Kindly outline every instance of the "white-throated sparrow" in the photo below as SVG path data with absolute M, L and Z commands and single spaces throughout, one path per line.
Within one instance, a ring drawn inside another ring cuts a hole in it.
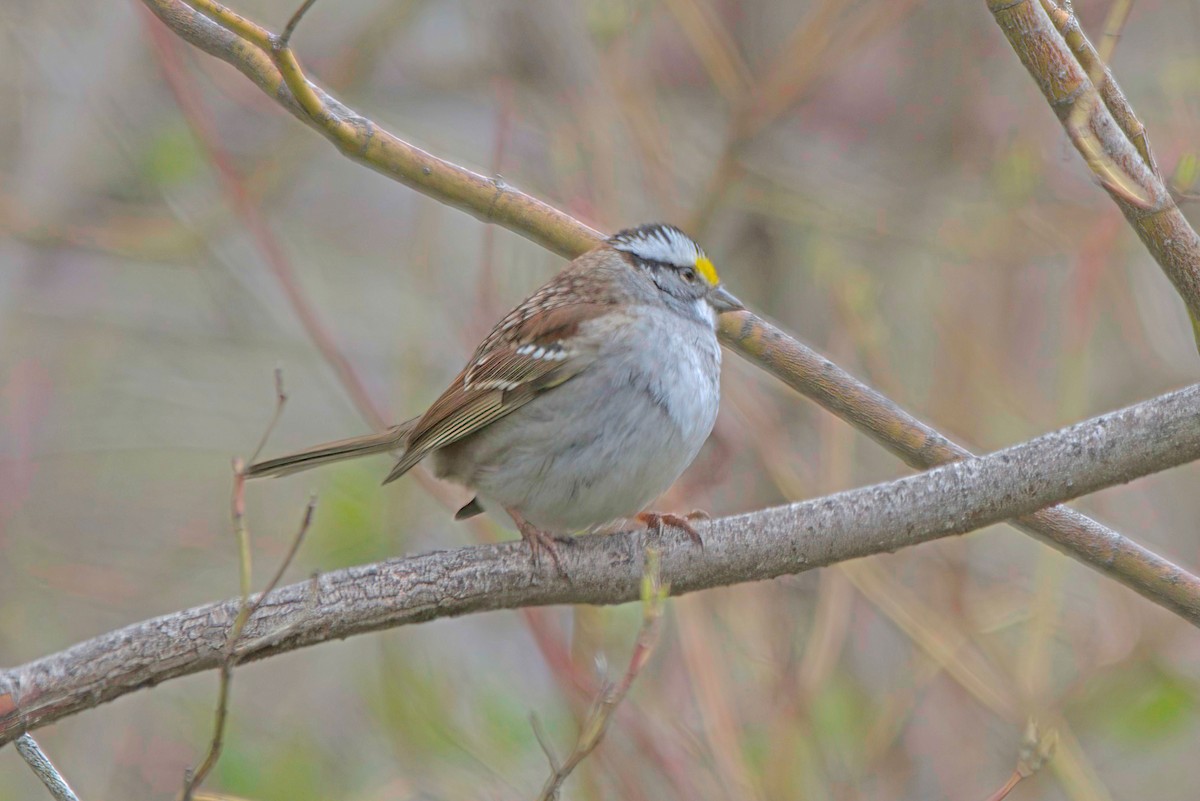
M 694 241 L 673 225 L 650 224 L 620 232 L 581 256 L 502 319 L 477 348 L 467 365 L 424 414 L 379 434 L 338 441 L 250 466 L 247 476 L 282 475 L 342 459 L 400 449 L 401 457 L 383 483 L 393 481 L 431 454 L 435 474 L 471 488 L 477 496 L 456 514 L 458 520 L 490 509 L 507 511 L 536 556 L 544 546 L 558 562 L 552 533 L 572 533 L 642 513 L 692 462 L 714 425 L 718 409 L 721 352 L 715 333 L 717 313 L 741 309 L 741 303 L 722 287 L 713 264 Z M 665 518 L 696 535 L 686 523 L 673 516 L 643 515 L 657 521 Z

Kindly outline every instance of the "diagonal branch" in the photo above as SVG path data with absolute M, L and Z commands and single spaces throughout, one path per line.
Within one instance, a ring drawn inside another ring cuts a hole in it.
M 249 38 L 242 38 L 179 0 L 143 0 L 148 8 L 182 39 L 234 66 L 285 109 L 331 141 L 347 157 L 428 196 L 484 221 L 504 226 L 561 255 L 572 257 L 592 247 L 602 234 L 568 215 L 498 180 L 494 180 L 437 157 L 402 140 L 352 110 L 301 76 L 307 101 L 319 103 L 320 113 L 312 117 L 288 86 L 269 54 L 273 35 L 239 17 L 241 28 L 247 30 Z M 210 1 L 227 15 L 238 16 Z
M 45 754 L 33 738 L 27 734 L 17 738 L 16 748 L 48 790 L 56 801 L 78 801 L 78 798 L 65 779 Z
M 1046 0 L 986 0 L 995 20 L 1042 92 L 1073 143 L 1184 300 L 1200 343 L 1200 237 L 1183 215 L 1157 171 L 1144 132 L 1112 76 L 1089 43 L 1070 10 L 1054 7 Z M 1098 92 L 1093 76 L 1102 84 Z
M 843 420 L 851 424 L 912 467 L 926 469 L 973 457 L 971 452 L 918 419 L 881 394 L 863 384 L 818 353 L 775 330 L 741 334 L 725 343 Z M 1200 625 L 1200 578 L 1091 518 L 1065 506 L 1053 506 L 1007 522 L 1134 590 L 1144 597 Z
M 698 549 L 681 536 L 663 544 L 661 571 L 673 594 L 780 576 L 958 534 L 1200 458 L 1200 383 L 1000 451 L 890 482 L 714 521 L 702 527 L 706 547 Z M 638 599 L 642 578 L 642 532 L 581 537 L 562 552 L 568 580 L 552 570 L 533 575 L 526 548 L 518 541 L 428 553 L 332 572 L 279 589 L 261 602 L 232 651 L 239 662 L 254 660 L 321 642 L 385 628 L 488 610 L 565 603 L 612 604 Z M 0 744 L 59 719 L 164 680 L 221 666 L 240 601 L 231 600 L 200 606 L 126 627 L 25 665 L 0 672 Z M 1186 617 L 1200 624 L 1200 608 L 1192 607 Z
M 572 217 L 514 188 L 438 158 L 407 143 L 343 105 L 296 72 L 289 77 L 318 113 L 312 114 L 297 100 L 271 56 L 277 37 L 211 0 L 195 0 L 225 21 L 226 28 L 179 0 L 143 0 L 146 6 L 181 38 L 235 67 L 293 115 L 331 140 L 345 155 L 436 200 L 466 211 L 482 221 L 499 224 L 569 258 L 593 246 L 601 234 Z M 783 331 L 749 312 L 722 315 L 721 336 L 723 343 L 875 439 L 912 466 L 923 469 L 964 458 L 970 454 Z M 1041 511 L 1018 522 L 1020 528 L 1049 542 L 1080 561 L 1125 584 L 1153 602 L 1195 621 L 1192 612 L 1200 606 L 1200 579 L 1088 517 L 1063 507 Z

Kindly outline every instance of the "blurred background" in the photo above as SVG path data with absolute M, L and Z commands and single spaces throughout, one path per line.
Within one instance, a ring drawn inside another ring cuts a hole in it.
M 407 141 L 539 196 L 606 231 L 659 218 L 685 225 L 712 254 L 728 286 L 750 304 L 947 434 L 980 451 L 998 448 L 1194 381 L 1196 353 L 1181 301 L 1078 157 L 983 3 L 843 0 L 506 0 L 502 2 L 317 2 L 293 41 L 311 78 Z M 17 665 L 129 623 L 238 593 L 237 553 L 228 517 L 232 458 L 253 452 L 276 403 L 272 370 L 281 366 L 289 399 L 267 454 L 368 431 L 365 407 L 398 422 L 437 396 L 493 321 L 562 266 L 561 259 L 351 163 L 228 66 L 181 43 L 137 3 L 11 0 L 0 7 L 0 665 Z M 1200 776 L 1200 632 L 1160 608 L 1009 527 L 806 574 L 671 600 L 660 645 L 599 749 L 567 784 L 565 799 L 985 799 L 1011 775 L 1027 718 L 1059 732 L 1057 759 L 1013 791 L 1012 799 L 1193 799 Z M 206 788 L 249 799 L 532 799 L 548 771 L 528 719 L 535 714 L 561 756 L 602 679 L 623 672 L 641 617 L 637 604 L 581 615 L 567 608 L 484 614 L 357 637 L 243 667 L 235 675 L 225 753 Z M 719 426 L 700 457 L 660 507 L 732 514 L 905 475 L 904 465 L 830 415 L 729 354 Z M 418 476 L 380 489 L 388 460 L 376 458 L 248 487 L 256 586 L 262 586 L 289 546 L 310 491 L 319 495 L 316 521 L 288 577 L 514 534 L 450 519 L 465 493 Z M 173 798 L 209 740 L 217 682 L 210 672 L 139 692 L 36 733 L 83 798 Z M 1112 64 L 1167 173 L 1193 163 L 1200 134 L 1200 2 L 1145 0 L 1135 5 Z M 1193 571 L 1200 568 L 1198 469 L 1190 466 L 1080 500 L 1078 508 Z M 0 752 L 0 801 L 46 797 L 12 749 Z M 278 32 L 294 10 L 293 0 L 238 0 L 236 10 Z M 1097 39 L 1110 3 L 1075 0 L 1085 29 Z

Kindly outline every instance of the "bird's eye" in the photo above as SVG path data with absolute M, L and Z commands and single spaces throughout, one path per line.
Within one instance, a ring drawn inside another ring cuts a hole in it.
M 688 284 L 693 284 L 697 279 L 697 273 L 691 268 L 685 268 L 680 271 L 681 278 Z

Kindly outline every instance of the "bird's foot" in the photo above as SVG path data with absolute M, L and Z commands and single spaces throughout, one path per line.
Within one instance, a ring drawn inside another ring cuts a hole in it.
M 700 510 L 695 510 L 685 515 L 679 515 L 671 513 L 642 512 L 635 516 L 636 520 L 646 526 L 647 530 L 655 530 L 661 535 L 667 526 L 681 530 L 698 546 L 703 549 L 704 545 L 703 540 L 691 523 L 696 520 L 709 519 L 709 514 Z
M 525 520 L 523 516 L 511 509 L 507 509 L 508 513 L 516 524 L 523 540 L 529 545 L 531 556 L 531 564 L 536 570 L 540 565 L 540 557 L 543 551 L 549 555 L 556 571 L 562 578 L 570 579 L 562 563 L 559 546 L 565 544 L 569 545 L 572 541 L 565 537 L 561 538 L 542 530 Z

